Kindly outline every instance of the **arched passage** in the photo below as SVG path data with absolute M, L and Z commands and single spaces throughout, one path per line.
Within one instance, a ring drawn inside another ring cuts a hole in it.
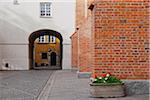
M 53 69 L 62 69 L 62 60 L 63 56 L 62 58 L 63 54 L 62 55 L 63 48 L 63 44 L 62 46 L 63 39 L 60 33 L 56 31 L 47 29 L 43 29 L 45 30 L 39 30 L 32 33 L 31 34 L 29 37 L 29 59 L 30 69 L 34 69 L 38 68 L 39 66 L 37 67 L 37 62 L 35 62 L 35 40 L 38 38 L 42 36 L 48 35 L 49 36 L 53 36 L 59 39 L 60 43 L 59 48 L 60 52 L 59 59 L 56 63 L 58 62 L 59 63 L 55 65 L 57 66 L 52 68 Z M 52 51 L 53 53 L 53 48 L 52 50 L 49 46 L 48 48 L 47 52 L 47 56 L 51 56 L 49 55 Z M 46 54 L 43 53 L 43 55 L 41 54 L 44 58 L 44 54 L 46 58 Z M 47 69 L 51 69 L 50 67 Z M 43 68 L 41 69 L 45 68 L 44 66 Z M 40 68 L 42 65 L 41 63 L 41 65 Z M 42 64 L 44 65 L 44 63 Z M 49 65 L 51 65 L 50 63 Z M 45 44 L 46 46 L 46 43 Z

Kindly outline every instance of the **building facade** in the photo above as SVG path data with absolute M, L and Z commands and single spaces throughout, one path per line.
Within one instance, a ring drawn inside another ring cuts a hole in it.
M 61 67 L 61 61 L 60 63 L 61 57 L 60 42 L 60 40 L 56 37 L 49 35 L 43 35 L 45 36 L 41 36 L 35 40 L 34 45 L 35 46 L 34 49 L 35 47 L 34 54 L 35 54 L 34 59 L 34 68 L 41 68 L 45 67 L 46 69 L 46 67 L 50 69 L 57 69 L 58 66 L 58 70 L 59 69 L 62 69 L 60 68 L 59 67 Z M 49 66 L 51 67 L 48 67 Z
M 0 0 L 0 31 L 1 29 L 0 36 L 0 70 L 28 70 L 36 67 L 36 65 L 39 66 L 46 66 L 55 65 L 59 66 L 59 69 L 71 69 L 71 46 L 70 35 L 74 32 L 75 26 L 75 16 L 75 0 L 54 0 L 56 1 L 50 0 L 33 0 L 29 1 L 23 0 Z M 53 36 L 55 39 L 55 43 L 50 43 L 52 39 L 51 37 L 50 42 L 39 43 L 38 40 L 41 36 L 42 37 L 40 41 L 41 42 L 41 41 L 45 41 L 45 38 L 42 40 L 43 36 Z M 53 60 L 53 62 L 51 58 L 55 59 Z
M 150 60 L 149 57 L 150 52 L 149 43 L 149 38 L 150 40 L 149 33 L 149 0 L 82 0 L 84 1 L 77 0 L 76 17 L 76 29 L 75 33 L 71 36 L 72 42 L 72 67 L 77 68 L 79 72 L 79 76 L 81 75 L 93 73 L 91 74 L 100 76 L 103 72 L 110 72 L 114 75 L 122 79 L 149 79 Z

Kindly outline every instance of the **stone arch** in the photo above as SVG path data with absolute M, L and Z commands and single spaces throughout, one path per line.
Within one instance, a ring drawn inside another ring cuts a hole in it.
M 62 42 L 63 44 L 63 39 L 61 34 L 58 32 L 53 30 L 47 29 L 41 29 L 43 30 L 39 30 L 32 32 L 34 33 L 31 33 L 28 39 L 29 41 L 29 66 L 30 64 L 29 68 L 31 69 L 34 69 L 34 58 L 33 60 L 34 54 L 33 50 L 34 48 L 34 41 L 39 37 L 45 35 L 51 35 L 57 37 L 60 41 L 60 69 L 62 69 L 62 63 L 63 53 L 62 55 L 63 51 L 63 46 Z

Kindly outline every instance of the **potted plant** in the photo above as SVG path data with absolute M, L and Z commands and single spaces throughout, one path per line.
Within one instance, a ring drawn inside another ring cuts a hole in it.
M 105 73 L 107 74 L 104 74 L 100 77 L 96 76 L 93 78 L 89 78 L 91 79 L 90 88 L 90 93 L 92 97 L 120 97 L 125 96 L 124 85 L 124 83 L 119 79 L 115 77 L 109 73 Z

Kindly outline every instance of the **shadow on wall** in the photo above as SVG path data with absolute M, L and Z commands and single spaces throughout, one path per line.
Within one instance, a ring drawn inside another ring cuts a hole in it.
M 2 23 L 6 23 L 4 24 L 8 23 L 9 26 L 10 24 L 13 28 L 13 26 L 17 28 L 17 30 L 20 30 L 25 31 L 25 35 L 27 33 L 29 33 L 35 29 L 39 28 L 39 24 L 40 22 L 40 26 L 47 27 L 48 24 L 49 26 L 50 27 L 54 27 L 56 29 L 60 29 L 57 27 L 58 26 L 54 24 L 52 20 L 50 23 L 52 24 L 49 24 L 49 21 L 45 20 L 44 22 L 44 20 L 40 20 L 40 17 L 39 19 L 35 19 L 35 17 L 28 14 L 29 13 L 23 12 L 24 13 L 20 12 L 17 12 L 19 11 L 15 9 L 14 11 L 11 7 L 8 6 L 7 9 L 3 9 L 6 7 L 0 7 L 0 14 L 1 12 L 0 20 L 5 21 Z M 10 14 L 11 15 L 11 19 L 10 18 Z M 9 21 L 8 19 L 9 19 L 10 19 Z
M 24 55 L 22 56 L 18 55 L 20 54 L 25 54 L 23 50 L 22 52 L 21 50 L 18 52 L 14 51 L 18 48 L 15 47 L 19 47 L 18 49 L 23 45 L 25 47 L 27 45 L 25 36 L 26 31 L 22 28 L 20 27 L 22 26 L 16 25 L 16 24 L 12 22 L 8 22 L 7 20 L 3 19 L 0 16 L 0 31 L 1 29 L 0 34 L 0 70 L 14 70 L 18 68 L 16 66 L 22 65 L 20 63 L 23 62 L 27 62 L 22 60 L 26 59 L 24 57 Z M 19 63 L 18 65 L 17 62 L 19 62 Z

